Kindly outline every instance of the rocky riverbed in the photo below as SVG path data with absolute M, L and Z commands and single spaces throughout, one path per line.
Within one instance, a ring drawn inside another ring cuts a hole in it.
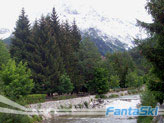
M 102 112 L 102 114 L 96 114 L 96 112 L 92 112 L 92 114 L 88 115 L 87 114 L 81 115 L 71 114 L 71 113 L 67 115 L 62 115 L 54 117 L 52 117 L 43 121 L 43 123 L 136 123 L 137 121 L 137 117 L 121 116 L 115 116 L 113 115 L 105 116 L 105 112 Z M 135 108 L 140 104 L 140 99 L 139 95 L 131 95 L 127 96 L 122 96 L 118 98 L 108 99 L 104 99 L 103 103 L 100 103 L 94 108 L 98 109 L 102 109 L 107 106 L 117 107 L 126 108 L 132 107 Z M 93 110 L 92 108 L 91 110 Z
M 129 121 L 129 123 L 133 123 L 136 122 L 136 118 L 134 117 L 116 117 L 112 116 L 106 117 L 105 114 L 105 110 L 107 106 L 118 107 L 122 108 L 135 107 L 140 104 L 140 99 L 139 95 L 128 95 L 128 92 L 126 91 L 120 91 L 122 92 L 118 92 L 110 93 L 106 94 L 107 99 L 96 99 L 94 94 L 90 96 L 84 97 L 71 99 L 55 101 L 50 101 L 38 104 L 33 104 L 29 106 L 30 108 L 38 110 L 40 109 L 45 110 L 45 113 L 43 113 L 44 122 L 47 123 L 47 122 L 54 123 L 54 122 L 59 123 L 64 123 L 68 122 L 75 123 L 79 121 L 79 123 L 81 123 L 84 121 L 89 123 L 90 122 L 98 122 L 98 121 L 102 122 L 102 123 L 106 121 L 110 118 L 111 122 L 118 121 L 120 121 L 121 119 L 122 123 L 125 119 L 125 122 Z M 49 111 L 50 112 L 46 112 L 47 110 L 48 109 L 68 109 L 72 110 L 76 109 L 82 111 L 80 110 L 85 110 L 85 109 L 89 111 L 97 109 L 99 110 L 103 110 L 103 111 L 97 114 L 97 112 L 91 112 L 90 114 L 73 112 L 72 111 L 66 114 L 62 115 L 58 113 L 55 113 L 55 114 Z M 116 98 L 109 98 L 113 96 L 114 95 L 120 96 Z

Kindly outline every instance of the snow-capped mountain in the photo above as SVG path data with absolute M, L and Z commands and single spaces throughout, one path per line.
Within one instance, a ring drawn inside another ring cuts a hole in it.
M 10 36 L 12 32 L 8 29 L 4 28 L 0 28 L 0 39 L 5 39 L 9 37 L 10 37 Z
M 119 44 L 122 43 L 122 46 L 126 49 L 130 48 L 134 46 L 134 38 L 138 37 L 139 36 L 144 38 L 145 36 L 146 38 L 146 34 L 139 29 L 140 28 L 136 26 L 136 20 L 127 20 L 116 17 L 110 17 L 106 15 L 102 12 L 98 11 L 92 7 L 89 6 L 85 4 L 81 4 L 80 6 L 74 5 L 73 2 L 71 2 L 67 0 L 60 0 L 60 2 L 57 2 L 55 6 L 60 19 L 61 20 L 67 20 L 70 22 L 71 22 L 75 19 L 77 23 L 78 26 L 82 32 L 86 32 L 90 33 L 89 30 L 91 28 L 97 30 L 97 36 L 101 37 L 101 38 L 106 44 L 107 45 L 111 44 L 115 46 L 121 45 Z M 141 34 L 142 32 L 142 36 Z
M 40 18 L 41 14 L 47 15 L 52 9 L 52 6 L 55 7 L 60 20 L 60 22 L 67 20 L 71 24 L 75 18 L 77 25 L 82 33 L 82 37 L 86 33 L 90 36 L 92 40 L 96 45 L 101 53 L 104 54 L 107 52 L 113 52 L 118 50 L 124 51 L 122 50 L 128 49 L 134 46 L 134 38 L 138 37 L 141 38 L 145 38 L 146 36 L 145 32 L 139 29 L 140 28 L 136 26 L 136 18 L 140 19 L 147 18 L 147 14 L 146 16 L 143 11 L 146 0 L 138 0 L 135 4 L 135 1 L 127 0 L 128 1 L 113 0 L 109 0 L 109 2 L 105 0 L 98 1 L 92 0 L 82 0 L 84 1 L 78 0 L 53 0 L 44 3 L 44 10 L 38 7 L 38 11 L 35 9 L 28 6 L 27 5 L 28 10 L 27 13 L 32 24 L 34 20 L 34 18 Z M 12 32 L 6 29 L 2 29 L 2 33 L 0 33 L 0 38 L 3 39 L 10 36 Z M 127 3 L 130 4 L 130 7 L 127 6 Z M 24 4 L 25 8 L 26 10 L 26 4 Z M 29 17 L 33 16 L 33 19 Z M 127 9 L 125 8 L 128 7 Z

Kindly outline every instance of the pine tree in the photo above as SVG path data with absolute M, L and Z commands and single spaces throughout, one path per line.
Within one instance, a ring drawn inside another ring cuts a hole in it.
M 101 58 L 101 56 L 97 48 L 94 44 L 95 43 L 91 42 L 89 38 L 87 38 L 83 39 L 80 43 L 80 47 L 77 56 L 78 54 L 78 67 L 77 67 L 79 71 L 80 76 L 78 77 L 79 81 L 78 85 L 81 86 L 82 90 L 83 91 L 87 92 L 88 90 L 87 86 L 89 81 L 92 80 L 94 75 L 93 76 L 96 67 L 98 67 L 98 63 L 100 62 Z
M 15 30 L 13 34 L 14 34 L 14 38 L 12 40 L 11 48 L 10 50 L 12 58 L 13 56 L 16 60 L 17 61 L 22 61 L 20 60 L 26 61 L 27 56 L 26 52 L 27 54 L 27 50 L 31 50 L 29 49 L 25 46 L 29 43 L 30 39 L 30 33 L 31 35 L 30 29 L 30 25 L 29 20 L 26 14 L 25 13 L 24 8 L 23 8 L 20 16 L 19 17 L 18 21 L 16 22 L 16 26 Z
M 164 99 L 164 59 L 164 12 L 163 14 L 164 8 L 164 1 L 162 0 L 148 0 L 146 7 L 147 10 L 149 14 L 151 14 L 153 19 L 153 23 L 146 23 L 138 21 L 139 26 L 140 26 L 146 29 L 150 35 L 149 36 L 147 39 L 140 41 L 139 40 L 139 45 L 141 52 L 141 54 L 145 56 L 147 60 L 151 62 L 153 66 L 152 74 L 153 73 L 154 73 L 158 79 L 153 80 L 149 81 L 148 86 L 149 90 L 154 93 L 155 96 L 158 101 L 162 104 Z
M 74 22 L 73 26 L 70 26 L 67 20 L 66 23 L 63 24 L 61 30 L 62 34 L 62 38 L 61 49 L 62 55 L 64 62 L 66 71 L 71 79 L 71 81 L 74 85 L 75 86 L 74 91 L 74 92 L 78 93 L 81 89 L 83 83 L 81 81 L 81 77 L 80 72 L 78 68 L 79 59 L 78 56 L 78 52 L 81 39 L 81 36 L 75 22 Z
M 33 72 L 34 73 L 33 76 L 36 83 L 35 91 L 38 92 L 46 93 L 50 95 L 52 95 L 52 93 L 57 92 L 58 88 L 59 80 L 60 76 L 64 73 L 64 67 L 63 62 L 58 44 L 57 43 L 55 35 L 52 35 L 51 24 L 50 16 L 47 16 L 46 18 L 42 16 L 39 22 L 39 24 L 36 22 L 33 28 L 32 33 L 32 40 L 36 40 L 35 47 L 35 54 L 32 60 L 30 65 L 29 65 Z
M 61 29 L 60 25 L 57 13 L 56 12 L 55 8 L 53 8 L 52 13 L 50 19 L 51 17 L 51 24 L 50 22 L 52 34 L 53 35 L 57 38 L 56 39 L 57 42 L 60 48 L 61 45 L 61 31 L 60 27 Z
M 76 24 L 76 22 L 74 19 L 71 32 L 73 37 L 72 45 L 75 52 L 77 52 L 79 50 L 80 44 L 81 39 L 82 40 L 80 32 Z
M 43 64 L 42 57 L 42 50 L 41 48 L 43 44 L 42 45 L 42 40 L 40 38 L 40 32 L 41 34 L 40 27 L 40 22 L 39 24 L 37 20 L 36 20 L 32 29 L 32 33 L 31 38 L 32 41 L 36 43 L 34 45 L 35 49 L 34 47 L 33 57 L 31 57 L 31 58 L 28 62 L 29 66 L 32 71 L 33 78 L 35 83 L 35 87 L 33 91 L 36 93 L 44 93 L 44 89 L 45 91 L 44 87 L 45 83 L 44 83 L 46 79 L 42 73 L 43 66 L 41 65 Z

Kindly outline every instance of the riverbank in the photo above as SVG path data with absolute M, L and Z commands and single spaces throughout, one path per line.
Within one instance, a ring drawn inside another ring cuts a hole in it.
M 73 113 L 73 112 L 68 113 L 67 115 L 57 115 L 53 117 L 53 116 L 49 118 L 45 119 L 44 119 L 42 123 L 100 123 L 98 122 L 105 123 L 109 122 L 112 123 L 137 123 L 137 117 L 127 116 L 115 116 L 111 114 L 112 115 L 106 116 L 105 115 L 105 109 L 104 112 L 99 113 L 101 114 L 97 114 L 97 112 L 92 112 L 92 114 L 85 113 L 81 115 L 77 114 L 77 112 Z M 121 96 L 116 98 L 108 99 L 103 99 L 102 103 L 98 103 L 96 107 L 91 109 L 87 109 L 90 111 L 91 110 L 93 111 L 94 109 L 99 111 L 103 109 L 104 106 L 106 108 L 107 106 L 112 107 L 110 106 L 117 108 L 117 107 L 126 108 L 132 107 L 133 108 L 137 108 L 137 107 L 140 103 L 140 96 L 138 95 L 127 95 L 125 96 Z M 82 110 L 86 110 L 85 107 L 84 109 L 80 109 L 80 111 Z M 98 106 L 102 106 L 101 108 Z
M 127 91 L 114 92 L 110 92 L 104 95 L 105 98 L 104 99 L 96 98 L 97 97 L 96 95 L 92 95 L 84 97 L 80 97 L 76 98 L 63 100 L 53 101 L 48 101 L 43 103 L 33 104 L 29 105 L 29 109 L 30 108 L 38 110 L 42 110 L 47 111 L 49 109 L 102 109 L 106 108 L 107 105 L 117 100 L 123 96 L 127 95 L 132 94 L 131 92 L 126 90 Z M 45 112 L 42 117 L 43 117 L 44 120 L 47 119 L 54 117 L 52 116 L 51 112 Z M 55 115 L 58 116 L 58 114 Z M 131 100 L 126 100 L 129 101 Z

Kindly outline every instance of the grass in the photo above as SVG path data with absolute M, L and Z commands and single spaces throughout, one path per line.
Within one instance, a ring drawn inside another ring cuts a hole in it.
M 64 100 L 68 99 L 77 98 L 79 96 L 75 95 L 60 95 L 62 96 L 57 96 L 53 97 L 53 99 L 54 101 L 59 100 Z
M 105 99 L 108 97 L 105 95 L 101 95 L 103 94 L 99 95 L 96 95 L 95 98 L 96 98 L 99 99 L 97 98 Z
M 128 90 L 128 94 L 131 94 L 129 95 L 134 94 L 140 93 L 139 92 L 139 91 L 135 89 L 136 90 Z
M 45 102 L 46 100 L 46 94 L 30 94 L 32 95 L 28 95 L 24 97 L 23 97 L 18 101 L 22 103 L 19 104 L 25 105 L 32 104 Z
M 111 94 L 111 96 L 110 94 L 108 98 L 116 98 L 120 96 L 116 94 Z

